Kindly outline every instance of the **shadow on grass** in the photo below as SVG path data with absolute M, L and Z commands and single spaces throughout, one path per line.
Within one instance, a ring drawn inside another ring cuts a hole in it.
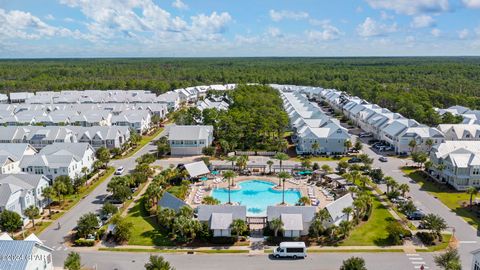
M 447 184 L 438 183 L 423 171 L 415 170 L 416 171 L 407 172 L 405 175 L 421 185 L 420 190 L 425 191 L 431 194 L 454 212 L 454 213 L 463 218 L 466 219 L 467 223 L 474 226 L 479 226 L 480 222 L 480 208 L 476 206 L 469 207 L 469 199 L 468 195 L 464 192 L 458 191 L 446 185 Z
M 153 245 L 158 246 L 172 246 L 173 244 L 169 238 L 167 232 L 162 230 L 156 220 L 155 216 L 151 216 L 149 212 L 145 209 L 145 199 L 141 198 L 139 202 L 133 207 L 129 210 L 128 215 L 134 218 L 142 218 L 146 222 L 155 229 L 147 231 L 141 233 L 140 236 L 147 238 L 151 238 Z M 137 224 L 133 224 L 134 226 Z

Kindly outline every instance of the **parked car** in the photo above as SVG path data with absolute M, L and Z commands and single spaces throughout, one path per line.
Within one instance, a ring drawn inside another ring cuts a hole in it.
M 117 168 L 115 172 L 115 175 L 121 175 L 123 174 L 125 169 L 123 168 L 125 167 L 121 166 Z
M 307 257 L 305 242 L 281 242 L 279 246 L 274 250 L 273 255 L 276 258 L 287 258 L 289 257 L 294 259 Z
M 394 203 L 399 204 L 404 203 L 408 201 L 409 200 L 401 196 L 396 197 L 398 198 L 393 198 L 391 199 L 392 203 Z
M 373 144 L 378 142 L 380 141 L 376 139 L 372 139 L 368 141 L 369 144 Z
M 361 138 L 368 137 L 372 137 L 373 136 L 372 133 L 367 132 L 363 132 L 359 134 L 360 139 Z
M 425 215 L 422 211 L 418 210 L 416 211 L 415 211 L 407 215 L 407 219 L 412 220 L 419 220 L 423 219 L 423 218 Z
M 379 161 L 384 162 L 388 162 L 388 161 L 387 157 L 382 156 L 382 157 L 379 158 Z
M 352 157 L 354 158 L 350 158 L 348 161 L 348 163 L 360 163 L 361 161 L 361 159 L 356 157 Z

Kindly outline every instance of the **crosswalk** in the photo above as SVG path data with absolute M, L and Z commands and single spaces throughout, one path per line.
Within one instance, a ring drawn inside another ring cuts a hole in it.
M 407 257 L 411 263 L 414 269 L 428 269 L 430 268 L 426 265 L 425 261 L 419 254 L 415 253 L 410 253 L 412 254 L 406 254 Z
M 63 245 L 59 245 L 61 246 L 55 246 L 51 247 L 52 249 L 58 251 L 63 251 L 61 250 L 66 251 L 69 250 L 67 249 L 69 248 Z

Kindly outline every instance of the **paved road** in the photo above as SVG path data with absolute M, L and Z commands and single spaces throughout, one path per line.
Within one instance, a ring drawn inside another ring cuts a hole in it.
M 266 255 L 226 254 L 193 255 L 177 254 L 162 254 L 162 256 L 172 264 L 177 270 L 197 270 L 201 269 L 218 270 L 223 270 L 227 269 L 232 270 L 283 270 L 299 269 L 326 270 L 331 270 L 338 269 L 344 260 L 353 256 L 364 257 L 368 270 L 410 270 L 419 269 L 422 264 L 428 269 L 435 269 L 432 254 L 379 253 L 322 253 L 320 254 L 310 254 L 305 260 L 275 260 Z M 85 266 L 100 270 L 110 269 L 129 270 L 144 269 L 144 265 L 148 260 L 149 254 L 143 253 L 97 252 L 81 252 L 82 262 Z M 66 256 L 67 252 L 57 252 L 54 257 L 55 266 L 61 266 Z
M 99 211 L 102 207 L 104 198 L 110 194 L 107 191 L 107 185 L 113 176 L 110 177 L 100 185 L 86 197 L 79 202 L 75 207 L 71 209 L 49 227 L 43 231 L 39 237 L 47 246 L 51 247 L 55 250 L 66 250 L 65 241 L 65 236 L 68 236 L 72 230 L 76 225 L 77 221 L 82 215 L 86 213 Z M 135 154 L 128 158 L 120 160 L 112 160 L 109 165 L 115 167 L 123 166 L 126 169 L 124 174 L 134 169 L 136 164 L 134 160 L 143 154 L 156 151 L 156 147 L 152 142 L 164 135 L 164 131 L 148 144 L 146 145 Z M 57 230 L 57 224 L 61 223 L 61 228 Z
M 455 236 L 459 241 L 459 252 L 461 256 L 463 269 L 471 269 L 472 256 L 471 256 L 470 252 L 479 248 L 480 248 L 480 238 L 477 229 L 465 222 L 462 218 L 458 216 L 440 201 L 422 190 L 420 186 L 402 173 L 400 167 L 405 166 L 408 161 L 396 158 L 388 157 L 388 162 L 381 162 L 377 159 L 382 155 L 377 154 L 364 144 L 364 152 L 374 159 L 373 167 L 381 168 L 385 174 L 391 176 L 400 183 L 405 183 L 409 185 L 410 189 L 409 193 L 416 205 L 426 213 L 434 213 L 443 217 L 449 226 L 455 228 Z M 380 188 L 385 191 L 387 187 L 384 185 L 379 185 Z M 410 160 L 409 164 L 413 164 Z

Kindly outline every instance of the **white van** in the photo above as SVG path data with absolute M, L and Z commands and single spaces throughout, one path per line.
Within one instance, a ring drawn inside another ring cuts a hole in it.
M 305 243 L 303 242 L 281 242 L 279 246 L 274 250 L 273 255 L 275 258 L 290 257 L 294 259 L 300 258 L 304 258 L 307 256 Z

